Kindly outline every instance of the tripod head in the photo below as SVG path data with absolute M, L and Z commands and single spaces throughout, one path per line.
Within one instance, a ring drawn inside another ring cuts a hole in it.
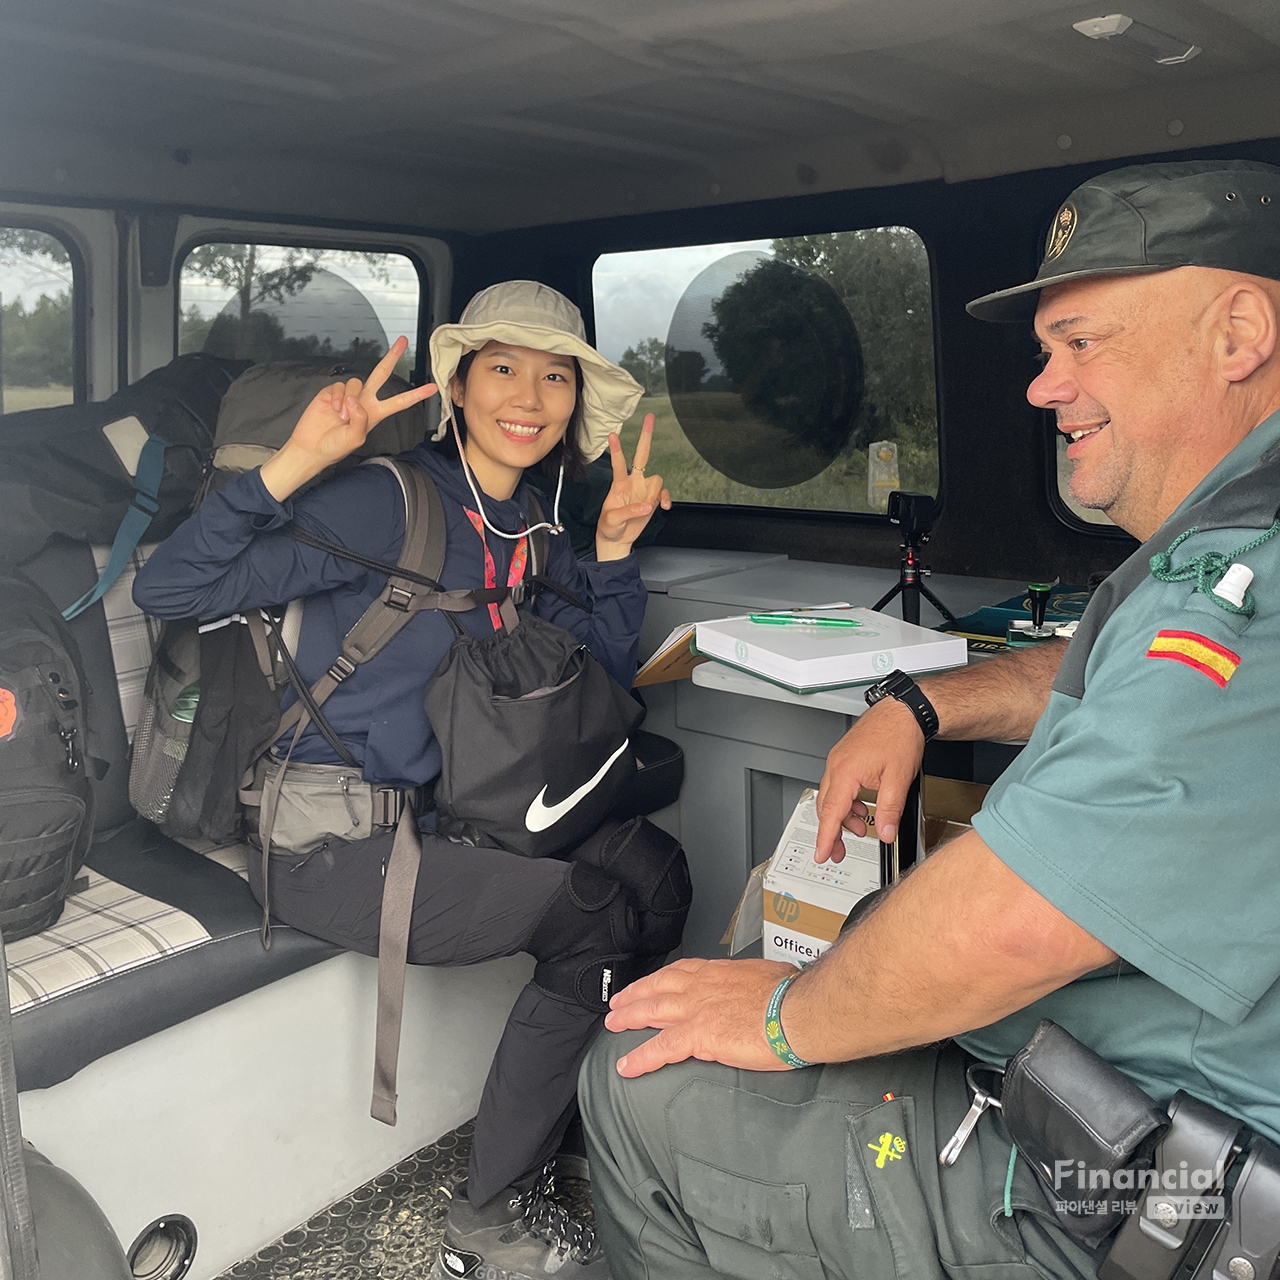
M 888 520 L 901 529 L 904 547 L 916 548 L 928 542 L 936 516 L 936 501 L 931 495 L 895 490 L 889 494 L 887 508 Z
M 879 611 L 898 594 L 902 594 L 902 612 L 905 621 L 918 624 L 920 619 L 920 598 L 924 595 L 950 625 L 955 623 L 955 617 L 922 581 L 931 571 L 918 560 L 919 549 L 928 542 L 936 515 L 936 501 L 931 495 L 894 490 L 889 494 L 887 512 L 890 522 L 898 526 L 902 533 L 902 547 L 906 554 L 900 561 L 899 583 L 872 607 Z

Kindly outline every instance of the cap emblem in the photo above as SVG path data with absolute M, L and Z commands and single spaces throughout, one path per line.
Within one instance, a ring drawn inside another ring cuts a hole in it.
M 1074 205 L 1069 202 L 1061 207 L 1050 230 L 1044 258 L 1045 263 L 1051 262 L 1060 256 L 1067 246 L 1078 222 L 1078 215 Z

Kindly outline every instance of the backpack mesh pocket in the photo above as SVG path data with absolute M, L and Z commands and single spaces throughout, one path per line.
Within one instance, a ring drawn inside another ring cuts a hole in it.
M 166 733 L 159 722 L 168 715 L 150 699 L 145 699 L 135 733 L 129 780 L 129 799 L 139 815 L 161 825 L 166 820 L 178 776 L 186 756 L 188 743 L 186 736 L 176 737 Z M 191 726 L 182 725 L 189 732 Z

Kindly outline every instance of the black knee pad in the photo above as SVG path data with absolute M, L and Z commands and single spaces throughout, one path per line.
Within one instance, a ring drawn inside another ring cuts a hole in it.
M 573 864 L 588 863 L 624 886 L 640 913 L 639 955 L 643 957 L 663 956 L 678 947 L 693 896 L 686 858 L 680 842 L 641 816 L 616 824 L 607 823 L 568 855 Z
M 641 975 L 636 953 L 640 933 L 639 920 L 619 882 L 584 862 L 567 865 L 564 885 L 547 906 L 534 929 L 526 949 L 538 960 L 533 979 L 535 985 L 551 997 L 580 1004 L 593 1012 L 606 1013 L 610 996 Z

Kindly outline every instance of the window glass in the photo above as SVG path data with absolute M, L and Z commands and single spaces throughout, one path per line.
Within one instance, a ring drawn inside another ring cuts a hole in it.
M 55 236 L 42 231 L 19 227 L 0 227 L 0 391 L 3 398 L 0 413 L 72 403 L 75 399 L 74 279 L 72 262 L 67 246 Z
M 893 488 L 937 494 L 938 445 L 929 264 L 924 242 L 907 227 L 884 227 L 850 232 L 603 255 L 595 264 L 593 282 L 598 348 L 628 369 L 647 390 L 637 412 L 622 431 L 629 451 L 647 411 L 657 417 L 650 470 L 661 473 L 676 500 L 882 514 Z
M 1083 507 L 1074 498 L 1070 489 L 1070 479 L 1074 465 L 1067 457 L 1068 439 L 1056 430 L 1056 474 L 1059 495 L 1072 514 L 1089 523 L 1115 528 L 1114 522 L 1102 511 Z
M 236 243 L 212 243 L 195 246 L 184 258 L 179 278 L 179 353 L 199 351 L 257 361 L 326 358 L 368 362 L 381 356 L 401 334 L 409 339 L 409 350 L 396 371 L 406 378 L 415 365 L 421 289 L 417 268 L 405 254 Z

